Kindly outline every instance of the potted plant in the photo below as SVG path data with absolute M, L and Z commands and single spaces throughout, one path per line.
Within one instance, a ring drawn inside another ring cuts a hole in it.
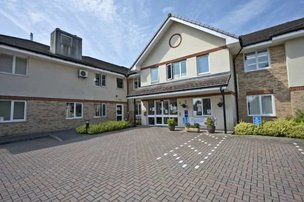
M 206 120 L 205 125 L 206 123 L 208 133 L 214 133 L 215 131 L 215 124 L 216 120 L 215 117 L 208 117 Z
M 199 133 L 200 131 L 200 124 L 196 123 L 192 125 L 190 123 L 186 123 L 186 131 L 189 132 L 195 132 Z
M 175 129 L 176 123 L 174 119 L 172 118 L 168 118 L 167 121 L 168 127 L 170 131 L 174 131 Z

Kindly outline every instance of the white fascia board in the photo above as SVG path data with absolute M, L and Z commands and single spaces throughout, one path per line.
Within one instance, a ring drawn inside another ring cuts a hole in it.
M 302 30 L 298 31 L 292 32 L 285 34 L 274 37 L 270 40 L 255 44 L 244 47 L 243 50 L 247 50 L 259 48 L 263 47 L 267 47 L 273 44 L 275 44 L 299 37 L 303 37 L 304 35 L 304 30 Z
M 150 98 L 159 97 L 170 96 L 174 95 L 172 96 L 178 97 L 175 95 L 181 95 L 189 93 L 207 92 L 209 91 L 220 90 L 220 87 L 215 87 L 213 88 L 208 88 L 202 89 L 190 90 L 177 92 L 165 93 L 161 93 L 149 95 L 137 96 L 127 97 L 127 99 L 135 99 Z M 221 88 L 225 90 L 226 88 L 228 88 L 224 86 L 224 87 Z
M 124 75 L 116 73 L 110 71 L 104 70 L 89 66 L 76 63 L 68 61 L 62 60 L 64 59 L 55 58 L 48 56 L 46 56 L 42 54 L 34 53 L 30 51 L 23 50 L 18 48 L 11 47 L 6 45 L 0 45 L 0 49 L 1 48 L 15 52 L 28 55 L 30 56 L 34 56 L 35 57 L 40 58 L 51 61 L 57 62 L 63 64 L 70 65 L 74 67 L 82 68 L 96 71 L 97 72 L 101 72 L 118 76 L 122 77 L 126 77 Z
M 175 21 L 188 26 L 199 30 L 210 34 L 226 40 L 226 43 L 227 45 L 233 43 L 238 42 L 238 39 L 224 34 L 211 29 L 209 29 L 205 27 L 188 22 L 174 17 L 170 18 Z

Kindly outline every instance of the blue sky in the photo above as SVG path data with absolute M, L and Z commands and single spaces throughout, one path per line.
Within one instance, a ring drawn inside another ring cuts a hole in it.
M 0 34 L 9 35 L 28 39 L 30 32 L 33 32 L 35 41 L 50 45 L 50 33 L 57 27 L 82 37 L 83 41 L 83 55 L 88 55 L 103 60 L 128 67 L 132 64 L 170 12 L 176 15 L 181 16 L 213 26 L 238 35 L 247 33 L 291 20 L 304 17 L 304 0 L 193 0 L 51 0 L 4 0 L 0 2 Z

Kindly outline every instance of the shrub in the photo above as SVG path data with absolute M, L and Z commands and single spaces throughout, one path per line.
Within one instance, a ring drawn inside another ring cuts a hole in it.
M 129 123 L 126 121 L 108 121 L 97 124 L 90 124 L 90 125 L 87 131 L 85 125 L 79 126 L 77 129 L 76 127 L 76 132 L 80 134 L 96 134 L 111 131 L 119 130 L 124 129 L 129 127 Z
M 300 111 L 302 110 L 297 110 L 296 113 L 294 120 L 297 122 L 301 122 L 304 123 L 304 112 Z
M 172 118 L 168 118 L 167 120 L 167 124 L 170 126 L 175 126 L 176 124 L 175 120 Z
M 256 127 L 254 124 L 245 122 L 241 122 L 235 126 L 234 129 L 236 134 L 239 135 L 253 135 L 255 130 L 255 126 Z
M 303 124 L 299 124 L 290 128 L 287 132 L 287 137 L 294 138 L 300 138 L 304 139 L 304 124 L 302 123 Z
M 214 127 L 215 125 L 215 119 L 210 117 L 207 117 L 207 119 L 205 123 L 207 126 Z

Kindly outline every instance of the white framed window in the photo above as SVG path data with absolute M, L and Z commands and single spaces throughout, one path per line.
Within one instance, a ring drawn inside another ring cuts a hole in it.
M 95 75 L 95 79 L 94 79 L 96 87 L 97 86 L 106 86 L 106 75 L 96 73 Z
M 194 98 L 193 101 L 193 115 L 194 117 L 199 116 L 208 116 L 212 115 L 211 100 L 210 98 Z
M 181 61 L 169 64 L 167 64 L 167 78 L 168 80 L 182 78 L 187 76 L 187 73 L 186 60 L 183 60 Z
M 197 63 L 197 70 L 198 74 L 205 74 L 210 73 L 209 66 L 209 56 L 208 54 L 206 55 L 202 55 L 204 56 L 197 57 L 196 61 Z
M 141 103 L 136 103 L 135 106 L 135 115 L 137 116 L 141 116 Z
M 133 79 L 133 85 L 134 89 L 136 89 L 140 87 L 141 87 L 140 78 L 141 77 L 137 77 Z
M 83 105 L 84 104 L 75 102 L 73 103 L 66 103 L 66 118 L 69 119 L 73 119 L 82 118 L 83 116 Z
M 18 57 L 16 56 L 5 54 L 0 53 L 0 72 L 3 73 L 13 74 L 20 75 L 27 75 L 27 70 L 28 62 L 27 58 Z
M 26 119 L 26 101 L 8 100 L 0 100 L 0 123 L 3 122 L 16 122 L 25 121 Z
M 124 87 L 123 79 L 121 78 L 117 78 L 117 88 L 123 89 Z
M 106 117 L 106 109 L 107 111 L 106 104 L 104 103 L 97 103 L 99 104 L 94 104 L 94 112 L 95 110 L 94 118 Z
M 265 69 L 270 68 L 270 59 L 269 52 L 266 48 L 266 50 L 262 50 L 248 53 L 247 52 L 244 56 L 245 72 L 249 72 L 254 71 L 261 70 Z
M 275 116 L 275 103 L 274 96 L 271 94 L 266 94 L 264 95 L 253 95 L 247 96 L 247 112 L 248 116 Z
M 149 71 L 151 71 L 151 83 L 157 83 L 159 78 L 157 77 L 159 77 L 158 74 L 158 67 L 154 68 L 153 68 Z

